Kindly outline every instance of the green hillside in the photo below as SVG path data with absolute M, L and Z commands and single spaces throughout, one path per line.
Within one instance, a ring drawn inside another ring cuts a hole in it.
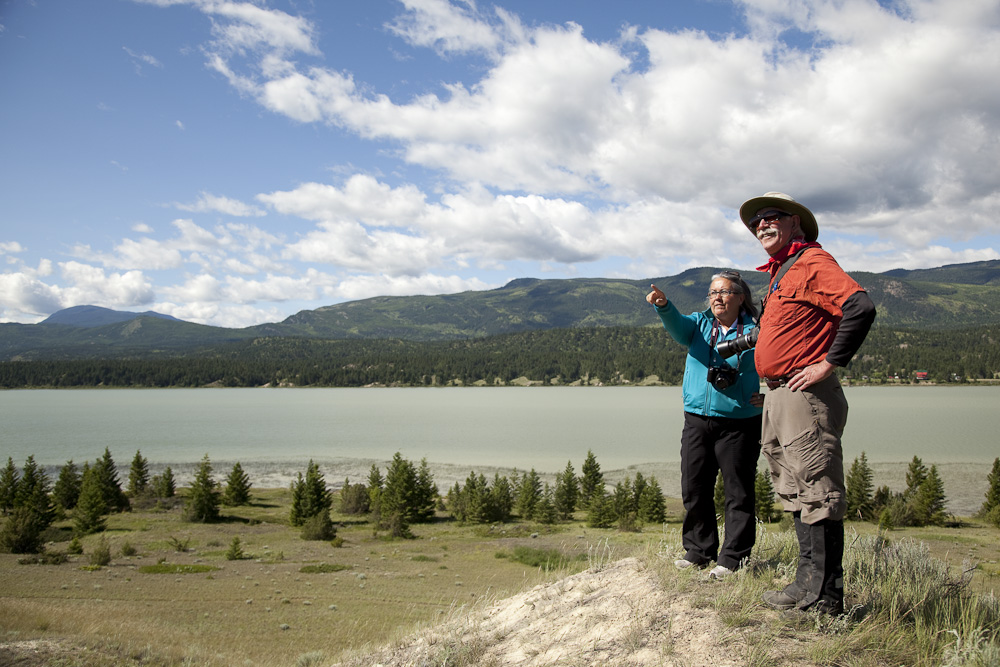
M 638 280 L 587 278 L 562 280 L 518 279 L 498 289 L 437 296 L 379 297 L 333 305 L 295 314 L 284 321 L 240 329 L 213 327 L 155 317 L 143 317 L 97 326 L 75 326 L 68 324 L 0 324 L 0 360 L 70 359 L 143 357 L 152 358 L 185 355 L 241 340 L 284 337 L 330 339 L 396 339 L 412 341 L 439 341 L 473 339 L 514 333 L 554 329 L 606 327 L 659 327 L 659 321 L 643 299 L 651 283 L 658 285 L 684 313 L 704 308 L 705 290 L 715 269 L 705 267 L 689 270 L 675 276 Z M 878 309 L 877 328 L 938 331 L 1000 324 L 1000 260 L 915 271 L 896 270 L 880 274 L 860 272 L 851 274 L 868 290 Z M 759 300 L 766 286 L 767 275 L 751 270 L 742 272 Z

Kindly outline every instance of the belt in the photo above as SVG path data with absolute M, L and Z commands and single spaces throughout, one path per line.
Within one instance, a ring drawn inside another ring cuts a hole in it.
M 788 384 L 793 376 L 800 371 L 796 370 L 788 374 L 775 378 L 768 378 L 766 377 L 762 378 L 769 390 L 773 390 Z

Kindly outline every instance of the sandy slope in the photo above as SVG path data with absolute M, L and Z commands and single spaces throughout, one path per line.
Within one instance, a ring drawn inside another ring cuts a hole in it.
M 589 570 L 500 601 L 417 634 L 393 646 L 342 664 L 353 666 L 406 667 L 424 665 L 461 664 L 513 667 L 540 667 L 544 665 L 635 666 L 733 667 L 746 664 L 747 642 L 741 631 L 724 627 L 712 607 L 696 604 L 705 596 L 697 593 L 668 593 L 637 559 L 628 557 L 598 570 Z M 725 585 L 705 580 L 701 587 Z

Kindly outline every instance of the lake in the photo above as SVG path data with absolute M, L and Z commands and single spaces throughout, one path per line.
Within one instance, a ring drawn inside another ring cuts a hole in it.
M 570 460 L 577 472 L 590 449 L 611 481 L 638 470 L 656 476 L 668 495 L 679 496 L 677 467 L 682 416 L 680 387 L 508 387 L 500 388 L 370 388 L 17 390 L 0 392 L 0 457 L 12 457 L 19 467 L 29 455 L 47 467 L 97 459 L 108 446 L 124 477 L 136 449 L 141 451 L 154 473 L 169 463 L 181 483 L 207 453 L 220 480 L 238 460 L 258 486 L 283 486 L 313 458 L 331 483 L 364 479 L 372 462 L 381 466 L 397 452 L 415 463 L 426 457 L 442 492 L 473 469 L 491 476 L 493 471 L 536 469 L 540 473 L 559 473 Z M 900 491 L 906 464 L 916 454 L 927 465 L 938 464 L 953 513 L 970 514 L 981 505 L 990 464 L 1000 453 L 995 437 L 1000 387 L 846 387 L 850 411 L 844 444 L 846 466 L 864 450 L 876 474 L 875 482 Z

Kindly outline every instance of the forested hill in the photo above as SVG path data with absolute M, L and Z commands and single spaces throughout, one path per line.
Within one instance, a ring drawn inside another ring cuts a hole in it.
M 620 385 L 657 383 L 680 385 L 687 351 L 671 339 L 661 327 L 597 327 L 593 328 L 550 329 L 454 341 L 336 340 L 293 338 L 261 338 L 222 345 L 183 356 L 161 358 L 11 362 L 0 363 L 0 388 L 49 387 L 197 387 L 328 386 L 332 387 L 485 385 L 538 384 Z M 934 382 L 978 382 L 1000 377 L 1000 345 L 991 326 L 971 329 L 915 332 L 874 329 L 853 362 L 837 372 L 848 381 L 859 383 Z
M 381 297 L 333 305 L 295 314 L 282 322 L 237 329 L 204 326 L 151 314 L 137 315 L 120 322 L 120 313 L 88 309 L 85 323 L 62 311 L 43 323 L 32 325 L 0 324 L 0 360 L 60 360 L 137 357 L 160 358 L 197 353 L 228 343 L 265 338 L 364 339 L 423 341 L 465 340 L 530 331 L 603 327 L 660 327 L 658 319 L 643 300 L 652 282 L 666 292 L 683 313 L 703 308 L 706 289 L 715 268 L 696 268 L 674 276 L 639 280 L 620 280 L 587 278 L 560 280 L 518 279 L 499 289 L 438 296 Z M 996 325 L 1000 320 L 1000 260 L 913 271 L 896 270 L 883 273 L 851 273 L 869 292 L 878 309 L 877 328 L 937 331 Z M 741 271 L 759 298 L 765 286 L 766 275 L 752 270 Z

